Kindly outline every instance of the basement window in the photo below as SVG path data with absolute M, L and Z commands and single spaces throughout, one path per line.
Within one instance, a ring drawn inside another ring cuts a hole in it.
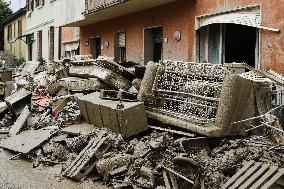
M 115 61 L 122 62 L 126 61 L 126 32 L 116 32 L 115 34 L 114 47 L 114 51 Z

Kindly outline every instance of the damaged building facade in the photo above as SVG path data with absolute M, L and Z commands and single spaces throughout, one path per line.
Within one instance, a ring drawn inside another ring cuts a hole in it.
M 54 60 L 58 60 L 65 56 L 70 57 L 76 54 L 79 54 L 79 28 L 67 27 L 62 28 L 61 26 L 74 21 L 74 19 L 80 19 L 83 15 L 81 14 L 81 10 L 84 4 L 80 5 L 79 1 L 69 0 L 71 1 L 39 0 L 26 0 L 26 7 L 27 11 L 26 18 L 27 25 L 26 29 L 27 37 L 27 61 L 34 61 L 43 60 L 51 64 Z
M 284 46 L 281 41 L 283 35 L 281 31 L 284 25 L 281 21 L 283 17 L 283 4 L 279 1 L 243 0 L 239 1 L 235 0 L 223 1 L 189 0 L 166 0 L 162 1 L 158 0 L 149 1 L 145 0 L 113 1 L 90 1 L 86 0 L 84 10 L 84 17 L 73 22 L 68 23 L 67 25 L 80 27 L 80 54 L 92 54 L 95 58 L 102 55 L 115 57 L 117 61 L 134 61 L 145 65 L 148 61 L 169 60 L 173 60 L 197 62 L 204 62 L 217 64 L 221 63 L 244 62 L 255 68 L 273 69 L 279 72 L 284 72 L 282 64 L 284 60 L 283 54 Z
M 22 36 L 26 35 L 25 34 L 26 24 L 26 20 L 25 18 L 26 12 L 25 8 L 22 8 L 13 14 L 13 15 L 3 22 L 5 26 L 4 27 L 4 50 L 8 52 L 12 53 L 18 58 L 25 58 L 26 56 L 26 45 L 25 40 L 20 40 Z
M 60 189 L 64 189 L 64 177 L 76 181 L 74 188 L 98 188 L 102 184 L 107 186 L 101 188 L 130 189 L 215 189 L 219 188 L 270 189 L 284 188 L 284 93 L 276 90 L 284 87 L 284 78 L 281 74 L 282 56 L 283 3 L 278 0 L 272 2 L 251 0 L 60 0 L 28 1 L 28 44 L 32 51 L 32 59 L 6 75 L 5 68 L 0 75 L 3 99 L 0 103 L 0 153 L 13 152 L 8 158 L 9 171 L 11 160 L 20 165 L 20 160 L 31 160 L 35 172 L 25 170 L 22 177 L 13 171 L 11 177 L 13 182 L 18 180 L 26 186 L 21 188 L 47 188 L 33 182 L 41 179 L 39 173 L 43 173 L 43 179 L 51 181 L 51 185 L 58 183 Z M 0 187 L 4 179 L 4 188 L 11 188 L 5 174 L 3 180 L 0 175 Z M 39 64 L 39 57 L 47 60 L 49 64 Z M 51 26 L 54 30 L 54 37 L 51 36 Z M 24 184 L 21 178 L 29 178 Z M 36 176 L 29 177 L 29 172 Z M 53 53 L 53 58 L 48 54 Z

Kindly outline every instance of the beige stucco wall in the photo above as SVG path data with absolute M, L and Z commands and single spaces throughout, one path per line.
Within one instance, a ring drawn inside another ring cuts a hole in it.
M 12 43 L 11 44 L 8 40 L 8 25 L 12 24 L 12 42 L 15 38 L 19 37 L 18 34 L 18 20 L 22 20 L 22 35 L 25 35 L 26 33 L 26 20 L 25 15 L 22 15 L 11 22 L 5 25 L 4 30 L 4 50 L 10 52 L 16 56 L 18 58 L 25 58 L 26 60 L 26 44 L 24 41 L 27 39 L 23 38 L 23 40 L 18 39 L 16 42 Z M 14 34 L 14 29 L 15 31 L 15 37 Z

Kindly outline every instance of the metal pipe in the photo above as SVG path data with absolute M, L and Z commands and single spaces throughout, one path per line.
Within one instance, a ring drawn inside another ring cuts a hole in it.
M 183 176 L 180 174 L 162 165 L 159 165 L 167 171 L 177 176 L 190 183 L 193 185 L 195 184 L 195 183 L 184 176 Z

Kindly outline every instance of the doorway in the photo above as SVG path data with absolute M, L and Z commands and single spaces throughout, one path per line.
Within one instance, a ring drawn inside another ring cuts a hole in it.
M 225 33 L 225 62 L 228 63 L 234 62 L 241 63 L 243 62 L 253 67 L 255 67 L 256 57 L 255 53 L 256 49 L 256 43 L 257 29 L 253 27 L 245 26 L 234 24 L 226 24 Z
M 161 60 L 162 60 L 163 40 L 163 30 L 162 26 L 158 26 L 158 27 L 145 28 L 144 31 L 144 63 L 146 64 L 150 61 L 158 62 Z
M 33 49 L 34 35 L 32 34 L 30 34 L 26 36 L 27 45 L 28 53 L 28 61 L 32 61 L 33 59 Z
M 245 63 L 253 67 L 257 67 L 259 59 L 259 37 L 258 39 L 259 30 L 254 27 L 237 24 L 212 24 L 207 26 L 201 27 L 197 32 L 196 61 L 216 64 L 231 63 L 235 62 L 238 63 Z
M 97 59 L 101 54 L 101 37 L 99 36 L 95 37 L 91 37 L 90 40 L 90 53 L 92 54 L 93 58 Z
M 115 61 L 120 62 L 125 62 L 126 60 L 126 32 L 124 31 L 120 32 L 115 32 L 114 45 L 114 53 Z

